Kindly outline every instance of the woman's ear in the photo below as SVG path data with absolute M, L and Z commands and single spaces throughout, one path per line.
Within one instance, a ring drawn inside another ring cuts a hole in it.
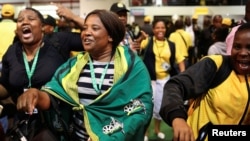
M 42 29 L 41 27 L 42 31 L 43 32 L 44 32 L 44 28 L 45 26 L 46 25 L 42 24 Z

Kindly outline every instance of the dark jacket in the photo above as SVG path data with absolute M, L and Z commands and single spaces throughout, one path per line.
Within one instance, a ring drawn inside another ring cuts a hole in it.
M 221 84 L 229 75 L 232 70 L 232 66 L 230 61 L 231 61 L 229 56 L 225 56 L 222 60 L 223 67 L 219 66 L 221 69 L 218 68 L 215 61 L 209 57 L 203 59 L 175 77 L 173 77 L 165 84 L 164 91 L 163 99 L 161 108 L 160 113 L 165 122 L 171 125 L 174 118 L 179 117 L 187 119 L 187 113 L 183 103 L 184 100 L 200 97 L 210 89 L 212 89 Z M 213 55 L 218 59 L 222 55 Z
M 83 50 L 82 42 L 79 34 L 73 33 L 58 32 L 44 37 L 44 46 L 40 50 L 36 67 L 33 75 L 31 81 L 31 87 L 39 88 L 43 85 L 50 80 L 57 68 L 63 63 L 70 57 L 70 50 L 78 51 Z M 23 56 L 22 52 L 23 52 L 21 41 L 17 41 L 11 45 L 3 57 L 2 63 L 4 64 L 2 69 L 0 83 L 7 88 L 8 91 L 11 95 L 15 102 L 18 96 L 23 93 L 24 88 L 28 88 L 27 87 L 29 83 L 27 75 L 25 68 Z M 30 67 L 33 61 L 29 62 Z

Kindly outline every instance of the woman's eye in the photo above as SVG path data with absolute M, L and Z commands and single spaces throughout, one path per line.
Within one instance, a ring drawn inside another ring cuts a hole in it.
M 239 50 L 241 48 L 237 45 L 233 45 L 233 48 Z
M 82 30 L 84 31 L 88 28 L 85 27 L 83 27 Z
M 100 28 L 95 26 L 91 28 L 94 30 L 95 31 L 99 29 Z
M 250 51 L 250 46 L 247 46 L 247 50 Z

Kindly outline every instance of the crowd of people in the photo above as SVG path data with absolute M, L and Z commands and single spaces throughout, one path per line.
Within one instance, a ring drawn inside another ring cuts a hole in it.
M 22 138 L 30 141 L 37 140 L 41 141 L 50 139 L 64 141 L 118 141 L 149 141 L 149 126 L 153 120 L 154 127 L 153 132 L 159 139 L 163 140 L 167 137 L 161 129 L 162 120 L 173 129 L 173 141 L 184 141 L 207 140 L 207 136 L 203 136 L 202 131 L 207 134 L 202 127 L 217 125 L 248 125 L 250 120 L 248 96 L 250 92 L 249 88 L 250 60 L 250 26 L 249 22 L 250 8 L 250 0 L 246 3 L 244 20 L 236 26 L 228 22 L 220 15 L 215 15 L 211 18 L 204 18 L 204 25 L 201 29 L 197 24 L 197 16 L 188 16 L 172 21 L 166 21 L 160 18 L 152 19 L 146 15 L 143 24 L 135 29 L 128 25 L 128 14 L 129 10 L 122 2 L 113 3 L 108 10 L 96 9 L 88 13 L 84 19 L 74 13 L 69 9 L 59 4 L 55 4 L 57 13 L 60 19 L 56 19 L 50 15 L 43 15 L 37 10 L 31 7 L 24 8 L 17 13 L 18 18 L 14 19 L 15 11 L 14 6 L 9 4 L 3 5 L 1 13 L 2 17 L 0 24 L 0 34 L 5 36 L 0 37 L 0 68 L 1 72 L 0 81 L 0 103 L 3 107 L 0 120 L 0 140 L 7 141 L 14 141 Z M 64 107 L 54 114 L 59 117 L 51 120 L 58 120 L 57 126 L 51 123 L 48 119 L 54 111 L 58 111 L 58 107 Z M 60 113 L 67 112 L 67 126 L 65 127 L 61 120 Z M 67 133 L 54 131 L 55 126 L 67 128 Z M 74 50 L 77 54 L 71 55 Z

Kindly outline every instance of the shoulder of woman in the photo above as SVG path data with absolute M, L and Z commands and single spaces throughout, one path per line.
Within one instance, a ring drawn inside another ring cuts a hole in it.
M 209 58 L 214 61 L 218 69 L 220 67 L 223 61 L 223 56 L 221 55 L 210 55 L 203 58 Z

